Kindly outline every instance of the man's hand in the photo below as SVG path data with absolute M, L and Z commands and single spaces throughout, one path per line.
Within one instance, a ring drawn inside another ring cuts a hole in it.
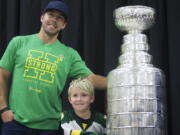
M 90 74 L 87 78 L 92 82 L 95 88 L 100 89 L 107 89 L 107 78 L 103 76 L 95 74 Z
M 4 111 L 1 115 L 2 120 L 4 123 L 13 121 L 14 119 L 13 112 L 10 110 L 6 110 L 8 111 Z

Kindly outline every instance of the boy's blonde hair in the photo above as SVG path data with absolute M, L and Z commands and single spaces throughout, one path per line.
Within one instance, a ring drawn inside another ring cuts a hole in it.
M 72 88 L 78 88 L 87 93 L 91 96 L 94 96 L 94 87 L 90 80 L 89 80 L 86 78 L 78 78 L 80 79 L 76 79 L 71 82 L 68 90 L 68 96 L 70 97 L 72 92 Z

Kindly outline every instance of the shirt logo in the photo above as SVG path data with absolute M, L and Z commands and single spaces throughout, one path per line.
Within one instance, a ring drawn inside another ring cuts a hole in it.
M 29 50 L 25 65 L 24 76 L 24 77 L 29 78 L 37 79 L 38 80 L 49 83 L 53 83 L 54 81 L 55 75 L 56 69 L 57 71 L 57 66 L 58 62 L 64 61 L 63 60 L 64 56 L 56 56 L 52 54 L 40 51 L 34 50 Z

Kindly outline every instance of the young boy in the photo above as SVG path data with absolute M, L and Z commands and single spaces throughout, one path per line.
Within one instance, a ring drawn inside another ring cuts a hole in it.
M 105 134 L 106 132 L 106 121 L 104 115 L 98 112 L 94 111 L 92 111 L 90 107 L 91 103 L 93 103 L 95 97 L 94 96 L 94 88 L 92 84 L 88 79 L 84 78 L 78 78 L 80 79 L 73 80 L 70 85 L 68 91 L 68 99 L 73 108 L 73 110 L 65 111 L 62 114 L 62 116 L 61 127 L 64 133 L 64 135 L 80 135 Z

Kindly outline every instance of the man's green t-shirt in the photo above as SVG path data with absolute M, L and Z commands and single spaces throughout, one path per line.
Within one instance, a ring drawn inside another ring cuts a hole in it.
M 73 49 L 64 45 L 58 40 L 52 44 L 47 44 L 43 43 L 43 41 L 39 39 L 38 34 L 34 34 L 27 36 L 18 36 L 12 39 L 9 44 L 3 56 L 0 61 L 0 67 L 8 71 L 12 72 L 12 84 L 10 89 L 9 104 L 10 108 L 14 113 L 15 120 L 23 124 L 28 127 L 38 129 L 58 129 L 60 118 L 60 113 L 62 110 L 61 98 L 60 95 L 64 87 L 67 78 L 77 78 L 83 76 L 87 76 L 92 73 L 86 66 L 77 52 Z

